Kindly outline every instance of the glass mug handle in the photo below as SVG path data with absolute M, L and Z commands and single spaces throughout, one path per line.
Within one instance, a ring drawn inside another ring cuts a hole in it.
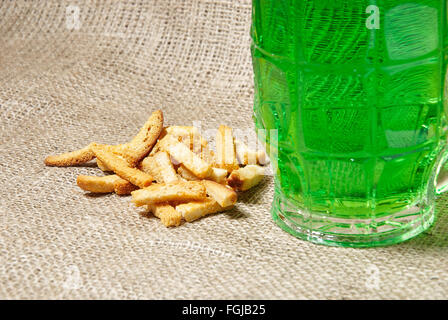
M 443 164 L 437 177 L 436 190 L 436 194 L 439 195 L 448 191 L 448 161 Z
M 444 154 L 443 152 L 442 164 L 439 171 L 437 175 L 436 188 L 436 195 L 439 195 L 448 191 L 448 149 L 445 149 Z

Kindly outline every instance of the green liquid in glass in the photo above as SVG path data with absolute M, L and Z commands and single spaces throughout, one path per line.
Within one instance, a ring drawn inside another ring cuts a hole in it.
M 253 0 L 252 51 L 255 79 L 255 97 L 254 110 L 257 129 L 267 129 L 266 143 L 273 151 L 270 155 L 275 162 L 276 195 L 272 210 L 274 218 L 283 228 L 299 237 L 319 243 L 348 246 L 371 246 L 395 243 L 405 240 L 427 229 L 434 220 L 434 189 L 435 179 L 446 148 L 447 130 L 444 97 L 445 78 L 447 66 L 447 2 L 440 0 L 338 0 L 305 0 L 299 1 Z M 278 139 L 273 139 L 271 130 L 277 130 Z

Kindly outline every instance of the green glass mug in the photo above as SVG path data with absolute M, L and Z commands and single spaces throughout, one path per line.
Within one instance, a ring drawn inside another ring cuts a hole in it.
M 292 0 L 288 1 L 268 0 L 253 0 L 252 21 L 252 52 L 255 84 L 254 113 L 256 127 L 267 134 L 260 138 L 265 140 L 274 166 L 275 188 L 272 216 L 279 226 L 297 237 L 321 244 L 355 247 L 367 247 L 392 244 L 414 237 L 430 227 L 435 218 L 435 190 L 442 192 L 446 184 L 442 174 L 437 187 L 437 177 L 446 158 L 447 136 L 445 81 L 448 55 L 447 0 L 396 0 L 382 1 L 360 0 Z

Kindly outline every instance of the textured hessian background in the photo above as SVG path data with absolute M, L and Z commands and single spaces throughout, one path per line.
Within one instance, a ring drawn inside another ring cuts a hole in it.
M 215 128 L 222 123 L 238 128 L 252 128 L 251 114 L 253 89 L 249 45 L 250 1 L 218 0 L 100 1 L 53 1 L 0 1 L 0 200 L 0 298 L 115 298 L 292 299 L 425 298 L 440 299 L 448 297 L 448 237 L 447 196 L 438 200 L 439 220 L 430 231 L 408 242 L 390 247 L 360 250 L 317 246 L 297 239 L 282 231 L 271 220 L 269 210 L 272 199 L 272 179 L 267 178 L 260 188 L 243 195 L 237 209 L 173 229 L 167 229 L 155 218 L 144 217 L 130 204 L 129 197 L 85 195 L 75 184 L 77 174 L 101 174 L 95 165 L 67 168 L 49 168 L 42 165 L 45 155 L 81 148 L 89 142 L 120 143 L 130 138 L 153 110 L 163 108 L 167 124 L 189 124 L 200 120 L 204 129 Z

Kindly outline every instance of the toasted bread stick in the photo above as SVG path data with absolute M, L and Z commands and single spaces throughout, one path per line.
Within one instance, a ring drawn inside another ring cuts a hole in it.
M 166 128 L 166 133 L 176 138 L 181 142 L 187 145 L 190 149 L 192 151 L 197 154 L 200 154 L 202 150 L 208 146 L 208 141 L 200 135 L 199 131 L 196 127 L 192 126 L 170 126 Z
M 97 159 L 97 162 L 96 160 L 98 168 L 104 172 L 109 172 L 111 171 L 101 160 Z
M 139 167 L 144 171 L 152 175 L 158 183 L 167 183 L 177 181 L 181 180 L 180 179 L 173 167 L 168 154 L 164 151 L 160 151 L 151 156 L 147 156 L 140 164 Z M 182 220 L 182 215 L 178 212 L 168 203 L 156 203 L 148 205 L 148 209 L 157 217 L 159 218 L 166 227 L 172 227 L 179 226 Z
M 121 178 L 120 179 L 114 182 L 114 190 L 117 195 L 130 195 L 132 191 L 139 189 L 140 188 L 125 180 Z
M 153 176 L 157 182 L 161 183 L 164 182 L 166 183 L 180 180 L 174 169 L 171 161 L 168 154 L 164 151 L 160 151 L 152 156 L 148 156 L 140 163 L 139 168 L 143 171 Z
M 176 210 L 175 209 L 174 207 L 167 203 L 162 203 L 158 204 L 148 205 L 148 209 L 154 214 L 154 216 L 158 217 L 166 227 L 173 227 L 178 226 L 181 224 L 182 218 L 182 214 Z
M 216 168 L 212 167 L 212 173 L 206 178 L 209 180 L 211 180 L 221 184 L 225 184 L 226 182 L 226 178 L 228 173 L 226 169 Z
M 187 146 L 173 138 L 168 136 L 166 136 L 163 143 L 161 147 L 164 151 L 168 152 L 172 158 L 174 158 L 177 162 L 182 164 L 188 169 L 196 176 L 201 179 L 207 177 L 211 174 L 212 170 L 211 165 L 206 162 L 190 150 Z
M 95 156 L 91 149 L 91 143 L 89 145 L 81 149 L 75 151 L 57 155 L 48 156 L 44 161 L 47 166 L 59 166 L 63 167 L 66 166 L 70 166 L 82 164 L 94 159 Z
M 97 143 L 91 143 L 82 149 L 71 152 L 58 155 L 48 156 L 45 160 L 45 164 L 49 166 L 62 166 L 60 167 L 77 165 L 85 163 L 95 158 L 95 155 L 91 147 Z M 122 157 L 124 156 L 124 151 L 122 151 L 126 149 L 126 144 L 122 144 L 118 145 L 103 145 L 106 150 Z M 101 170 L 106 171 L 110 171 L 101 161 L 97 161 L 97 164 Z
M 232 208 L 230 207 L 224 208 L 219 205 L 216 201 L 210 198 L 199 201 L 194 201 L 182 204 L 176 205 L 176 211 L 180 212 L 185 220 L 189 222 L 196 220 L 207 215 L 223 211 Z
M 167 202 L 171 201 L 182 202 L 205 199 L 206 197 L 206 191 L 204 186 L 201 182 L 191 181 L 175 181 L 177 182 L 163 183 L 157 183 L 143 189 L 137 190 L 132 192 L 132 201 L 138 206 L 146 205 L 150 204 Z
M 264 168 L 260 166 L 256 165 L 248 165 L 248 166 L 232 171 L 232 172 L 227 180 L 228 185 L 234 189 L 238 191 L 245 191 L 253 187 L 259 183 L 263 179 L 265 172 Z
M 94 176 L 79 175 L 77 178 L 77 185 L 82 189 L 94 193 L 109 193 L 114 192 L 114 184 L 116 180 L 121 178 L 116 175 L 112 175 L 100 177 Z
M 162 151 L 161 147 L 160 147 L 164 140 L 164 139 L 167 135 L 167 130 L 166 132 L 167 127 L 164 127 L 161 132 L 159 136 L 157 141 L 151 150 L 149 154 L 149 156 L 151 156 L 155 154 L 160 151 Z
M 216 163 L 217 167 L 225 169 L 230 172 L 239 168 L 236 157 L 235 147 L 232 129 L 226 126 L 221 125 L 217 131 L 216 140 Z
M 234 190 L 216 182 L 207 180 L 202 181 L 206 189 L 207 194 L 212 198 L 222 207 L 226 207 L 234 205 L 237 201 L 237 194 Z
M 212 167 L 212 169 L 211 174 L 205 179 L 217 182 L 222 184 L 226 183 L 227 171 L 227 170 L 219 168 L 216 168 Z M 189 170 L 183 165 L 181 164 L 178 169 L 177 171 L 179 175 L 183 178 L 188 181 L 194 181 L 201 180 L 200 178 L 196 176 Z
M 199 181 L 200 179 L 196 176 L 189 170 L 183 165 L 181 164 L 177 170 L 178 174 L 183 178 L 188 181 Z
M 133 192 L 137 187 L 133 185 L 129 182 L 123 179 L 116 175 L 102 176 L 103 177 L 93 176 L 79 175 L 77 178 L 77 183 L 80 188 L 86 191 L 94 193 L 110 193 L 115 191 L 117 194 L 122 195 L 130 194 L 132 190 Z
M 153 180 L 152 176 L 142 171 L 132 167 L 123 159 L 113 153 L 108 151 L 103 145 L 93 144 L 91 148 L 98 159 L 102 162 L 116 174 L 122 178 L 139 187 L 142 188 L 149 186 Z
M 123 156 L 128 162 L 132 166 L 136 166 L 143 158 L 147 156 L 156 142 L 163 128 L 163 114 L 161 110 L 156 110 L 158 111 L 153 112 L 147 121 L 134 138 L 127 144 L 122 147 L 123 152 Z

